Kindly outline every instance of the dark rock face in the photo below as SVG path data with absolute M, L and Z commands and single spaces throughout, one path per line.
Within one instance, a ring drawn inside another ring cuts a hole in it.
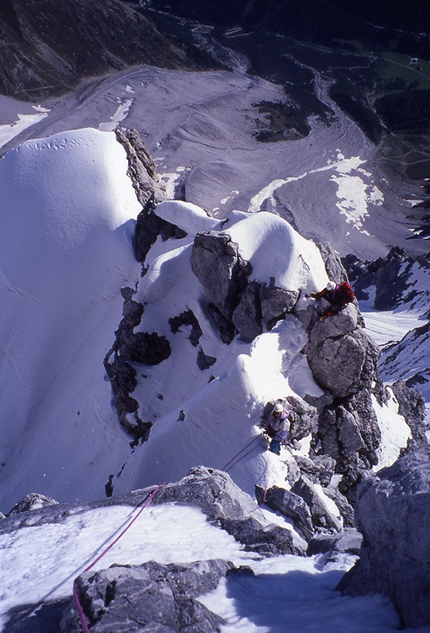
M 124 299 L 123 312 L 123 317 L 115 334 L 115 341 L 104 360 L 104 367 L 110 380 L 115 404 L 121 425 L 132 435 L 136 438 L 147 439 L 152 423 L 142 421 L 137 414 L 139 402 L 130 395 L 137 386 L 136 371 L 130 364 L 131 361 L 148 365 L 157 365 L 170 356 L 171 350 L 169 341 L 155 332 L 134 332 L 134 328 L 139 326 L 144 309 L 143 305 L 133 300 L 134 291 L 130 288 L 123 288 L 121 292 Z
M 243 291 L 241 295 L 239 303 L 232 316 L 233 323 L 240 333 L 242 340 L 248 343 L 264 332 L 261 325 L 261 312 L 258 300 L 260 285 L 254 281 L 249 283 Z
M 145 64 L 173 68 L 185 68 L 187 64 L 172 40 L 158 32 L 152 20 L 117 0 L 106 0 L 102 3 L 95 3 L 90 0 L 63 0 L 60 4 L 47 0 L 39 0 L 36 4 L 27 0 L 2 0 L 0 11 L 0 27 L 3 43 L 0 54 L 0 93 L 22 100 L 37 101 L 51 95 L 61 95 L 76 86 L 81 78 L 103 74 L 111 70 L 121 70 L 128 65 Z
M 277 321 L 285 317 L 287 313 L 292 311 L 297 302 L 299 295 L 298 291 L 291 291 L 278 287 L 274 286 L 274 279 L 272 278 L 269 285 L 261 285 L 260 290 L 261 317 L 267 329 L 271 330 Z
M 241 258 L 238 251 L 239 247 L 228 235 L 214 231 L 208 231 L 196 235 L 190 261 L 192 270 L 202 285 L 209 302 L 215 306 L 227 320 L 231 321 L 233 313 L 239 302 L 239 293 L 247 286 L 247 277 L 252 271 L 250 264 Z
M 430 538 L 430 447 L 403 455 L 392 467 L 381 470 L 378 475 L 363 483 L 358 492 L 356 510 L 358 525 L 364 536 L 359 564 L 348 573 L 341 585 L 348 594 L 383 593 L 394 602 L 405 628 L 430 625 Z
M 200 339 L 203 334 L 203 332 L 197 319 L 192 310 L 188 310 L 183 312 L 175 317 L 170 318 L 169 322 L 172 333 L 176 334 L 180 330 L 182 326 L 190 327 L 190 334 L 189 338 L 191 343 L 194 347 L 197 347 Z
M 112 631 L 133 631 L 144 630 L 168 633 L 210 633 L 220 630 L 223 619 L 207 609 L 197 598 L 215 589 L 222 577 L 236 569 L 232 563 L 219 560 L 211 560 L 185 564 L 174 564 L 164 565 L 151 561 L 140 566 L 125 567 L 117 566 L 98 572 L 86 572 L 77 579 L 78 594 L 90 627 L 94 633 L 108 633 Z M 63 616 L 60 631 L 64 633 L 79 632 L 81 628 L 77 620 L 77 615 L 73 605 Z

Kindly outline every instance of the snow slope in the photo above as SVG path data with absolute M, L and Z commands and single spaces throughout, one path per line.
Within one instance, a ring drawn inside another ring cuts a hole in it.
M 6 511 L 21 497 L 31 491 L 39 491 L 60 501 L 102 495 L 110 470 L 117 468 L 128 449 L 129 438 L 119 429 L 116 414 L 110 403 L 110 385 L 105 379 L 102 361 L 113 340 L 113 333 L 121 317 L 120 287 L 134 283 L 140 271 L 132 253 L 131 239 L 135 218 L 140 209 L 127 173 L 126 154 L 112 133 L 86 129 L 25 143 L 7 154 L 0 164 L 0 361 L 1 486 L 0 507 Z
M 148 271 L 140 282 L 134 298 L 145 306 L 141 323 L 135 331 L 154 332 L 168 338 L 172 351 L 171 356 L 156 367 L 144 367 L 135 363 L 138 384 L 133 394 L 140 404 L 139 418 L 153 423 L 149 440 L 136 448 L 113 479 L 114 493 L 120 494 L 153 484 L 180 479 L 196 464 L 227 470 L 237 485 L 253 496 L 255 484 L 265 487 L 276 484 L 284 487 L 292 452 L 283 448 L 281 459 L 266 450 L 268 445 L 261 435 L 260 421 L 266 402 L 290 396 L 319 396 L 324 394 L 312 377 L 305 355 L 301 353 L 309 338 L 297 317 L 289 315 L 269 332 L 264 332 L 251 343 L 245 343 L 238 337 L 229 345 L 222 344 L 218 333 L 206 310 L 207 300 L 200 284 L 190 267 L 193 233 L 182 239 L 156 243 L 147 256 Z M 262 212 L 254 215 L 232 214 L 231 221 L 221 222 L 217 228 L 228 234 L 239 246 L 239 252 L 254 268 L 249 278 L 269 284 L 272 278 L 276 285 L 301 292 L 300 304 L 304 308 L 311 300 L 310 293 L 325 286 L 328 279 L 320 252 L 314 243 L 301 237 L 285 220 L 273 214 Z M 393 463 L 409 438 L 409 428 L 397 413 L 397 402 L 380 408 L 375 401 L 375 412 L 386 430 L 379 452 L 380 466 Z M 193 206 L 171 201 L 160 205 L 155 211 L 168 221 L 180 217 L 181 227 L 192 227 L 192 218 L 200 216 Z M 183 326 L 173 334 L 169 320 L 191 310 L 197 319 L 203 333 L 197 347 L 191 343 L 189 327 Z M 196 362 L 199 349 L 214 360 L 213 364 L 202 371 Z M 302 450 L 306 452 L 308 444 L 304 441 Z
M 245 565 L 253 569 L 255 576 L 230 577 L 222 581 L 216 590 L 200 598 L 206 606 L 226 619 L 222 633 L 312 633 L 329 630 L 333 633 L 395 633 L 399 626 L 399 619 L 391 603 L 382 596 L 344 597 L 334 590 L 345 570 L 353 564 L 355 557 L 342 555 L 331 561 L 324 555 L 304 558 L 288 555 L 265 559 L 245 552 L 232 536 L 208 523 L 202 512 L 198 509 L 167 504 L 160 506 L 149 506 L 121 539 L 92 569 L 103 569 L 113 564 L 141 564 L 152 559 L 161 563 L 188 562 L 218 558 L 230 560 L 238 566 Z M 7 611 L 14 607 L 34 605 L 36 610 L 38 601 L 51 601 L 71 596 L 74 578 L 99 555 L 138 512 L 127 505 L 89 510 L 70 515 L 60 524 L 50 524 L 25 528 L 16 533 L 0 535 L 0 564 L 3 571 L 0 622 L 4 626 L 7 620 Z M 416 633 L 424 633 L 425 629 L 415 629 Z

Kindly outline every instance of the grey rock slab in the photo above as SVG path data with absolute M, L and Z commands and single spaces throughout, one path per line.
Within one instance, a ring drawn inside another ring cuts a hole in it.
M 382 470 L 375 476 L 362 484 L 358 491 L 356 509 L 357 524 L 364 537 L 359 563 L 342 583 L 348 594 L 384 593 L 392 600 L 400 615 L 403 626 L 408 627 L 430 626 L 430 447 L 404 454 L 390 467 Z

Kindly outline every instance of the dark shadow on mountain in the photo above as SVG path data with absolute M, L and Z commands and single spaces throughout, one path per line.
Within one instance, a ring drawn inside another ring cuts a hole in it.
M 60 629 L 60 623 L 64 610 L 70 603 L 70 598 L 65 600 L 44 604 L 40 606 L 38 604 L 15 607 L 8 612 L 8 620 L 3 630 L 3 633 L 58 633 Z
M 265 627 L 271 633 L 311 633 L 327 631 L 331 633 L 344 633 L 353 621 L 355 628 L 349 629 L 349 633 L 368 630 L 369 614 L 358 606 L 354 598 L 343 597 L 335 588 L 343 575 L 343 571 L 332 571 L 311 573 L 304 571 L 293 571 L 281 574 L 267 574 L 255 576 L 245 568 L 237 572 L 232 572 L 228 575 L 227 590 L 227 597 L 234 602 L 234 606 L 239 618 L 246 618 L 256 626 Z M 394 607 L 387 606 L 387 599 L 375 595 L 373 599 L 379 603 L 378 611 L 375 603 L 370 616 L 376 631 L 377 625 L 391 627 L 395 629 L 399 627 L 399 620 Z M 360 621 L 362 612 L 364 620 Z

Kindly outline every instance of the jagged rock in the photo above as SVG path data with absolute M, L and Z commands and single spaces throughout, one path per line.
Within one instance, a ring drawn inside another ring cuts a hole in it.
M 127 174 L 131 179 L 137 198 L 144 208 L 151 197 L 156 204 L 165 199 L 166 194 L 160 187 L 158 182 L 156 166 L 143 140 L 137 130 L 119 127 L 115 131 L 117 139 L 125 149 L 127 155 L 128 165 Z
M 80 601 L 92 632 L 97 633 L 147 631 L 159 631 L 165 633 L 211 633 L 219 629 L 224 620 L 205 607 L 197 598 L 216 589 L 220 579 L 236 569 L 232 563 L 220 560 L 210 560 L 184 564 L 172 564 L 164 565 L 151 561 L 139 566 L 124 567 L 115 565 L 104 571 L 83 573 L 77 580 L 77 588 Z M 74 604 L 63 616 L 60 629 L 61 633 L 79 632 L 81 628 L 77 620 Z
M 381 434 L 377 417 L 373 407 L 371 391 L 364 389 L 358 393 L 341 401 L 335 400 L 334 403 L 324 408 L 319 417 L 317 437 L 322 453 L 331 456 L 336 462 L 336 472 L 344 474 L 338 488 L 348 499 L 350 503 L 354 503 L 356 489 L 362 477 L 362 470 L 371 469 L 378 462 L 376 450 L 380 446 Z
M 144 309 L 143 305 L 133 300 L 134 292 L 131 288 L 123 288 L 121 292 L 124 300 L 123 309 L 123 317 L 115 334 L 116 338 L 113 345 L 106 355 L 104 361 L 104 366 L 110 381 L 115 404 L 120 422 L 126 431 L 138 439 L 147 439 L 152 424 L 141 420 L 137 413 L 139 406 L 138 401 L 130 396 L 137 386 L 136 369 L 130 365 L 129 361 L 150 365 L 159 364 L 170 356 L 171 350 L 169 341 L 155 332 L 134 332 L 134 328 L 139 326 Z M 128 415 L 133 414 L 132 420 Z
M 340 257 L 333 248 L 330 243 L 326 242 L 317 244 L 321 254 L 329 278 L 337 283 L 344 281 L 348 281 L 348 277 L 347 272 Z
M 159 217 L 156 213 L 155 195 L 154 194 L 149 197 L 137 218 L 135 229 L 135 253 L 136 259 L 144 264 L 148 253 L 151 247 L 156 241 L 159 235 L 165 241 L 170 238 L 175 239 L 181 239 L 185 237 L 187 233 L 173 224 Z
M 205 370 L 210 368 L 217 360 L 216 358 L 205 354 L 202 348 L 200 346 L 197 356 L 197 364 L 200 370 L 204 371 Z
M 175 334 L 181 330 L 181 326 L 185 326 L 191 328 L 189 339 L 191 343 L 195 347 L 197 347 L 200 339 L 203 334 L 203 332 L 197 319 L 191 309 L 187 311 L 183 312 L 177 316 L 169 319 L 169 323 L 171 332 Z
M 310 510 L 314 526 L 339 531 L 342 529 L 342 524 L 338 517 L 334 514 L 322 497 L 317 491 L 316 486 L 307 477 L 302 476 L 294 485 L 291 489 L 292 492 L 303 498 Z
M 357 556 L 360 556 L 360 550 L 363 538 L 361 533 L 357 529 L 349 527 L 351 528 L 345 528 L 339 533 L 332 534 L 326 533 L 318 533 L 313 536 L 309 543 L 307 553 L 310 556 L 322 553 L 330 553 L 330 555 L 337 553 L 345 553 Z
M 350 304 L 339 313 L 315 324 L 311 332 L 307 353 L 309 365 L 313 375 L 318 384 L 332 393 L 334 397 L 343 398 L 351 395 L 365 388 L 370 388 L 377 375 L 377 361 L 379 357 L 379 349 L 361 328 L 356 327 L 357 312 L 355 306 Z
M 329 485 L 333 476 L 335 467 L 335 460 L 328 455 L 317 455 L 311 459 L 306 457 L 298 456 L 294 456 L 295 461 L 296 461 L 301 473 L 305 474 L 313 483 L 318 483 L 325 487 Z
M 364 537 L 359 564 L 345 576 L 340 586 L 348 594 L 384 593 L 392 600 L 400 615 L 403 627 L 408 628 L 430 625 L 430 487 L 430 446 L 417 451 L 405 453 L 393 466 L 382 470 L 375 476 L 365 481 L 358 491 L 356 509 L 357 524 Z
M 207 307 L 209 313 L 213 320 L 215 325 L 219 332 L 222 342 L 226 344 L 230 344 L 234 338 L 236 330 L 232 322 L 225 318 L 221 313 L 214 305 L 209 303 Z
M 150 333 L 144 332 L 136 332 L 127 342 L 127 352 L 126 359 L 139 363 L 152 366 L 159 364 L 170 356 L 171 352 L 171 347 L 169 342 L 165 336 L 161 336 L 154 332 Z M 120 352 L 123 354 L 123 347 Z
M 412 450 L 426 447 L 428 444 L 424 419 L 426 414 L 425 399 L 419 390 L 410 387 L 402 380 L 397 380 L 391 387 L 399 406 L 399 414 L 403 416 L 409 427 L 411 428 L 412 438 L 408 440 L 408 448 Z
M 200 466 L 192 469 L 189 475 L 177 483 L 169 484 L 160 490 L 154 498 L 153 504 L 172 502 L 181 503 L 199 507 L 208 517 L 210 521 L 220 526 L 237 540 L 244 544 L 246 550 L 258 552 L 263 555 L 274 555 L 278 553 L 303 554 L 303 549 L 294 541 L 290 531 L 268 523 L 261 512 L 256 506 L 253 499 L 234 484 L 229 475 L 224 472 Z
M 51 498 L 45 496 L 38 493 L 30 493 L 24 497 L 9 511 L 8 516 L 24 512 L 36 510 L 49 506 L 58 505 L 58 502 Z
M 209 302 L 215 306 L 228 321 L 232 321 L 232 315 L 240 299 L 240 292 L 247 286 L 247 279 L 252 271 L 251 265 L 240 257 L 238 244 L 232 241 L 229 235 L 211 230 L 196 234 L 190 259 L 192 270 L 201 283 Z
M 261 285 L 259 294 L 261 317 L 267 329 L 271 330 L 279 319 L 284 318 L 287 313 L 292 311 L 297 302 L 300 293 L 297 291 L 291 291 L 278 287 L 274 286 L 274 279 L 272 278 L 268 287 L 265 283 Z
M 311 513 L 309 507 L 302 497 L 286 489 L 275 486 L 270 487 L 265 491 L 260 487 L 256 485 L 256 496 L 259 503 L 265 502 L 271 509 L 281 512 L 283 515 L 292 519 L 295 527 L 303 536 L 308 542 L 313 535 L 315 530 L 312 519 Z
M 232 315 L 232 320 L 239 333 L 242 340 L 248 343 L 261 334 L 263 330 L 261 324 L 261 308 L 259 298 L 260 284 L 252 280 L 245 288 L 242 292 L 240 298 L 239 303 Z
M 359 300 L 369 300 L 369 289 L 374 287 L 374 307 L 379 310 L 392 310 L 405 301 L 405 295 L 409 296 L 407 300 L 412 298 L 411 293 L 407 292 L 409 286 L 408 282 L 415 259 L 406 255 L 405 251 L 399 247 L 393 247 L 385 257 L 381 257 L 372 262 L 362 262 L 354 255 L 348 255 L 342 260 L 347 270 L 356 295 Z M 428 268 L 428 261 L 422 260 Z
M 290 433 L 289 437 L 291 441 L 295 439 L 299 441 L 308 436 L 311 432 L 317 420 L 318 415 L 316 408 L 308 403 L 297 395 L 290 395 L 286 404 L 286 408 L 288 409 L 292 408 L 294 419 L 291 424 Z
M 324 494 L 332 500 L 336 505 L 338 509 L 343 520 L 344 527 L 355 527 L 354 508 L 348 501 L 344 494 L 339 491 L 338 488 L 330 487 L 326 487 L 324 490 Z

